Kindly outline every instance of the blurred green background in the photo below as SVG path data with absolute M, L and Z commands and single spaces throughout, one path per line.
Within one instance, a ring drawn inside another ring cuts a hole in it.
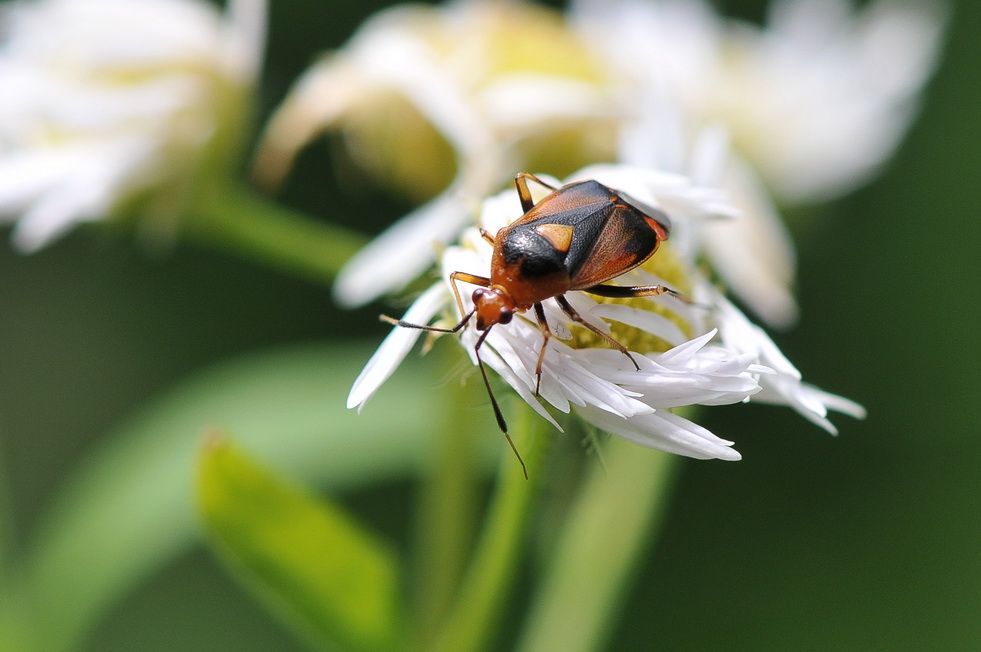
M 981 3 L 962 0 L 955 8 L 944 60 L 925 97 L 922 113 L 898 154 L 878 180 L 844 199 L 822 207 L 794 232 L 799 244 L 801 324 L 774 337 L 811 382 L 865 404 L 870 414 L 865 423 L 837 417 L 842 436 L 832 439 L 789 411 L 755 406 L 711 410 L 705 424 L 736 443 L 745 459 L 738 463 L 685 461 L 666 528 L 632 589 L 611 649 L 643 649 L 658 641 L 663 649 L 722 650 L 981 649 L 981 344 L 981 270 L 977 249 L 981 246 L 981 54 Z M 130 237 L 86 231 L 75 234 L 39 254 L 24 258 L 0 246 L 0 483 L 14 515 L 15 552 L 79 459 L 99 447 L 99 436 L 157 394 L 205 366 L 253 350 L 290 343 L 335 340 L 370 349 L 386 331 L 376 320 L 378 305 L 352 313 L 338 311 L 323 288 L 187 244 L 156 252 L 135 246 Z M 85 645 L 87 650 L 298 650 L 302 647 L 238 590 L 206 550 L 199 548 L 146 579 L 102 619 Z M 263 110 L 267 114 L 318 51 L 341 44 L 366 16 L 387 3 L 279 0 L 273 3 Z M 332 174 L 329 144 L 319 142 L 305 153 L 283 199 L 313 214 L 372 232 L 408 208 L 396 201 L 340 187 Z M 412 485 L 391 483 L 342 498 L 386 536 L 404 541 Z M 725 2 L 727 13 L 759 19 L 765 2 Z

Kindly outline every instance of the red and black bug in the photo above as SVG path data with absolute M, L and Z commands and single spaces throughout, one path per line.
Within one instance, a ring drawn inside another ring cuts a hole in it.
M 563 295 L 569 291 L 583 291 L 604 297 L 625 298 L 678 293 L 662 285 L 630 286 L 604 285 L 609 281 L 644 263 L 669 236 L 671 225 L 668 216 L 594 180 L 571 183 L 556 189 L 528 173 L 518 173 L 515 181 L 524 215 L 494 235 L 482 229 L 480 235 L 494 247 L 489 278 L 458 271 L 450 276 L 462 320 L 450 329 L 415 324 L 382 316 L 384 320 L 402 327 L 448 333 L 458 332 L 474 317 L 480 334 L 475 345 L 475 355 L 499 425 L 527 476 L 524 463 L 508 433 L 506 422 L 491 389 L 479 350 L 494 324 L 508 324 L 516 313 L 534 309 L 543 337 L 536 368 L 539 390 L 544 356 L 551 333 L 541 302 L 553 298 L 572 320 L 593 332 L 627 356 L 639 371 L 638 366 L 625 347 L 596 326 L 583 319 Z M 479 286 L 472 294 L 473 308 L 465 314 L 458 285 L 461 281 Z M 528 186 L 529 179 L 551 190 L 550 194 L 535 204 Z

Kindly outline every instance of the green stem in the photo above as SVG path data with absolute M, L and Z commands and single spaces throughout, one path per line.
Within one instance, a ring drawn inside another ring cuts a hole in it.
M 221 184 L 196 203 L 196 213 L 186 221 L 183 234 L 208 245 L 251 259 L 256 259 L 272 267 L 329 285 L 349 258 L 368 242 L 366 237 L 351 230 L 314 219 L 288 208 L 246 188 Z
M 511 434 L 526 463 L 529 479 L 525 480 L 518 462 L 510 455 L 505 455 L 500 469 L 497 488 L 492 500 L 481 537 L 467 573 L 464 577 L 458 597 L 435 646 L 428 648 L 440 652 L 472 652 L 485 649 L 519 565 L 521 544 L 524 538 L 530 508 L 543 472 L 542 465 L 550 436 L 540 430 L 549 424 L 524 404 Z
M 431 466 L 423 479 L 417 523 L 416 543 L 417 557 L 414 608 L 415 640 L 417 649 L 425 649 L 427 643 L 435 639 L 455 597 L 473 542 L 478 510 L 478 479 L 484 477 L 478 460 L 477 439 L 483 432 L 473 432 L 458 425 L 472 420 L 473 407 L 469 398 L 474 390 L 473 383 L 464 384 L 451 382 L 443 390 L 445 398 L 435 437 Z M 434 352 L 440 356 L 445 368 L 451 368 L 460 361 L 462 352 L 455 342 L 445 342 L 453 347 L 438 346 Z
M 585 652 L 600 649 L 615 621 L 616 612 L 642 554 L 656 538 L 671 492 L 678 457 L 644 448 L 614 437 L 604 447 L 603 464 L 595 464 L 568 516 L 550 567 L 530 611 L 528 623 L 518 649 L 524 652 L 559 650 L 566 652 Z
M 9 586 L 9 575 L 12 571 L 14 554 L 15 528 L 13 516 L 13 507 L 8 485 L 9 474 L 5 472 L 6 468 L 6 459 L 2 456 L 3 450 L 0 446 L 0 591 L 4 587 Z
M 13 516 L 13 507 L 8 485 L 6 481 L 10 476 L 0 470 L 0 650 L 28 650 L 35 649 L 31 636 L 29 603 L 21 588 L 23 584 L 20 580 L 19 570 L 16 566 L 16 553 L 14 546 L 16 533 Z M 5 459 L 0 455 L 0 468 L 6 469 Z

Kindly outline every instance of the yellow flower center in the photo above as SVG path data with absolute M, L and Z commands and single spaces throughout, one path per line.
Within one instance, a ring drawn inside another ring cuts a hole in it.
M 662 243 L 657 252 L 641 268 L 663 280 L 664 284 L 685 296 L 690 296 L 691 286 L 686 267 L 672 249 L 669 243 Z M 630 350 L 642 353 L 663 352 L 672 347 L 670 343 L 646 331 L 611 319 L 609 323 L 612 338 Z M 660 303 L 642 297 L 620 298 L 608 298 L 590 295 L 600 303 L 628 305 L 633 308 L 647 310 L 663 316 L 679 327 L 688 336 L 693 335 L 692 326 L 683 318 Z M 572 330 L 573 339 L 569 344 L 575 348 L 601 348 L 610 346 L 601 338 L 586 328 L 574 325 Z

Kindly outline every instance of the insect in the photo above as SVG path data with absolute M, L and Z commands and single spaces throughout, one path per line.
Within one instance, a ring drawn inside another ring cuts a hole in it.
M 499 426 L 527 476 L 527 469 L 508 432 L 506 422 L 493 393 L 479 351 L 493 326 L 511 322 L 515 313 L 533 309 L 543 336 L 536 367 L 536 396 L 540 389 L 542 366 L 551 331 L 541 302 L 552 298 L 572 320 L 593 332 L 627 356 L 639 371 L 639 366 L 625 347 L 599 328 L 585 320 L 564 297 L 568 291 L 583 291 L 604 297 L 625 298 L 679 293 L 663 285 L 617 286 L 604 283 L 639 266 L 653 255 L 661 242 L 669 237 L 671 226 L 668 216 L 594 180 L 575 182 L 556 188 L 527 173 L 515 175 L 515 183 L 524 215 L 494 235 L 481 228 L 481 236 L 494 247 L 489 278 L 459 271 L 449 275 L 462 320 L 450 329 L 420 325 L 382 316 L 383 320 L 398 326 L 444 333 L 457 333 L 474 317 L 480 334 L 475 345 L 475 356 Z M 473 308 L 465 313 L 458 285 L 461 281 L 478 286 L 472 293 Z M 535 204 L 528 186 L 529 179 L 552 191 Z

